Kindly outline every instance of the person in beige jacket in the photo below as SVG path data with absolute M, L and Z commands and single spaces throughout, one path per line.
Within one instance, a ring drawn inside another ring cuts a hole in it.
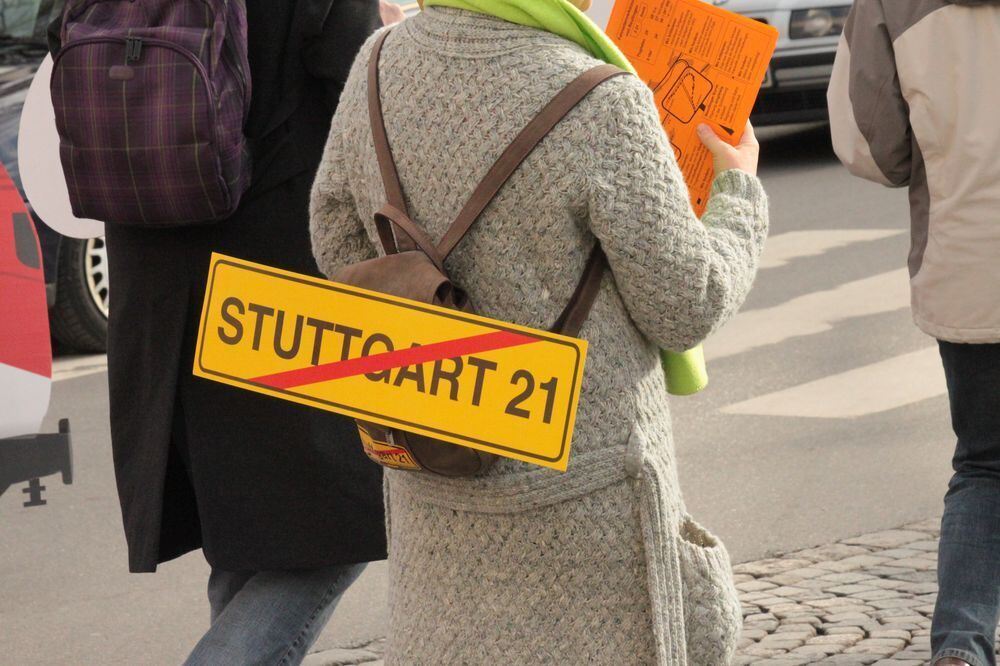
M 912 220 L 912 246 L 909 258 L 914 319 L 920 328 L 940 341 L 958 444 L 953 463 L 955 473 L 946 497 L 939 556 L 939 593 L 932 631 L 935 664 L 995 665 L 994 637 L 1000 612 L 1000 159 L 1000 85 L 996 68 L 1000 58 L 1000 0 L 856 0 L 839 47 L 829 94 L 833 143 L 840 160 L 856 175 L 894 187 L 909 186 Z

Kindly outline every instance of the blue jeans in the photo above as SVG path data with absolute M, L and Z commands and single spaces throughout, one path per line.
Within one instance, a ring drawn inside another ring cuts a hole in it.
M 939 549 L 938 575 L 939 591 L 932 627 L 931 641 L 934 658 L 956 657 L 976 666 L 992 666 L 996 664 L 994 643 L 1000 610 L 1000 344 L 965 345 L 941 342 L 940 346 L 949 392 L 953 425 L 958 441 L 953 461 L 954 473 L 946 497 Z
M 300 664 L 328 621 L 343 594 L 362 572 L 366 564 L 332 566 L 321 570 L 278 572 L 229 572 L 213 569 L 209 580 L 208 593 L 211 609 L 212 625 L 185 662 L 185 666 L 280 666 Z

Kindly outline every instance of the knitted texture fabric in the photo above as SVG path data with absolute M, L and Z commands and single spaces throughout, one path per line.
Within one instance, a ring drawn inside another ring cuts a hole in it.
M 387 664 L 727 664 L 734 649 L 741 619 L 724 547 L 687 517 L 678 485 L 668 406 L 658 348 L 685 350 L 699 343 L 739 308 L 751 285 L 768 227 L 767 201 L 758 179 L 734 170 L 718 176 L 704 220 L 695 218 L 675 157 L 662 130 L 649 88 L 633 77 L 617 77 L 597 89 L 536 148 L 446 263 L 450 276 L 468 292 L 479 313 L 524 325 L 548 329 L 568 301 L 596 239 L 600 241 L 612 267 L 580 336 L 590 342 L 569 470 L 563 474 L 503 458 L 485 477 L 456 480 L 390 470 L 386 473 L 390 584 Z M 572 43 L 547 33 L 460 10 L 432 8 L 394 28 L 382 53 L 381 84 L 387 127 L 412 216 L 438 240 L 494 160 L 536 113 L 577 75 L 600 63 Z M 362 50 L 345 87 L 313 193 L 311 228 L 315 258 L 325 274 L 377 255 L 373 214 L 385 201 L 368 118 L 366 69 L 371 41 Z
M 634 74 L 635 70 L 632 64 L 611 39 L 579 9 L 567 0 L 425 0 L 424 6 L 444 6 L 473 11 L 497 17 L 518 24 L 541 29 L 565 38 L 578 44 L 595 57 Z M 684 352 L 663 351 L 662 360 L 667 382 L 668 392 L 675 395 L 692 395 L 705 389 L 708 383 L 708 377 L 703 348 L 699 346 Z

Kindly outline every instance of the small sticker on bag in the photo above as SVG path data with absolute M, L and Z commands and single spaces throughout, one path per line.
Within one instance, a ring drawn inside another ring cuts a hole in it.
M 378 441 L 375 436 L 359 424 L 358 428 L 364 450 L 368 457 L 378 464 L 396 469 L 407 470 L 419 470 L 423 469 L 412 457 L 408 451 L 389 442 Z

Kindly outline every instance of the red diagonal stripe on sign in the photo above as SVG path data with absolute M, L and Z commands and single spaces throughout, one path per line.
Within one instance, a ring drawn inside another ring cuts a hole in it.
M 539 338 L 508 331 L 499 331 L 363 357 L 350 359 L 257 377 L 249 381 L 275 388 L 286 389 L 387 370 L 503 349 L 538 342 Z

